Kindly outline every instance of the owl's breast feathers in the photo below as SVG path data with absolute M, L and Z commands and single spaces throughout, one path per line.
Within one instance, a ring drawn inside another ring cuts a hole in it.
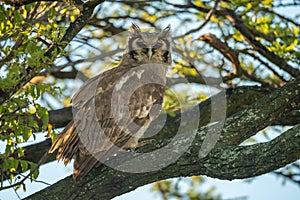
M 166 77 L 166 66 L 153 64 L 146 65 L 135 67 L 123 65 L 107 71 L 87 81 L 74 96 L 72 100 L 74 109 L 73 120 L 66 126 L 52 146 L 49 152 L 53 152 L 58 149 L 57 160 L 63 160 L 65 164 L 69 163 L 71 159 L 74 159 L 74 179 L 77 181 L 81 180 L 101 159 L 102 163 L 107 158 L 117 152 L 110 149 L 125 148 L 133 148 L 138 145 L 138 141 L 143 135 L 152 120 L 153 120 L 159 115 L 161 108 L 153 105 L 157 104 L 161 106 L 163 100 L 164 88 Z

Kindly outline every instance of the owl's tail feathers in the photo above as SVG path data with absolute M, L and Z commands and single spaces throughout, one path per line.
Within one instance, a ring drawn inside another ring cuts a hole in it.
M 74 167 L 73 176 L 74 180 L 77 182 L 81 180 L 82 180 L 82 178 L 86 176 L 89 171 L 100 161 L 96 159 L 90 154 L 85 154 L 80 151 L 78 151 L 75 155 Z
M 54 151 L 58 149 L 57 159 L 59 160 L 63 160 L 65 165 L 69 163 L 78 149 L 79 139 L 78 132 L 77 134 L 76 127 L 73 121 L 71 121 L 64 129 L 53 143 L 49 151 L 49 153 L 53 153 Z
M 73 121 L 71 121 L 64 129 L 53 143 L 49 151 L 49 153 L 53 153 L 54 151 L 58 149 L 57 160 L 63 160 L 65 165 L 66 165 L 72 160 L 70 159 L 74 159 L 74 173 L 73 177 L 75 181 L 80 181 L 99 161 L 86 151 L 84 147 L 81 148 L 83 149 L 79 149 L 80 143 L 78 132 L 77 133 L 76 127 Z M 81 151 L 83 150 L 84 152 Z

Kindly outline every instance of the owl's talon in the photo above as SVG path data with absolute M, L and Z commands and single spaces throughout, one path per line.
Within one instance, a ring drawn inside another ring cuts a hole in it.
M 156 141 L 155 139 L 146 139 L 148 140 L 144 140 L 138 143 L 138 146 L 137 144 L 136 148 L 141 147 L 145 145 L 150 144 Z

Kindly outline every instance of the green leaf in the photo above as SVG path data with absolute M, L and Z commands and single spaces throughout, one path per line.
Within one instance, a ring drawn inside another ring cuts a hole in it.
M 37 168 L 33 173 L 33 178 L 36 179 L 37 179 L 37 178 L 39 174 L 39 170 Z
M 15 172 L 17 169 L 19 164 L 19 160 L 17 160 L 11 157 L 7 158 L 4 158 L 4 164 L 3 162 L 4 169 L 5 169 L 11 172 Z
M 49 20 L 53 21 L 51 20 L 54 19 L 56 16 L 56 8 L 51 8 L 49 14 Z
M 33 130 L 27 127 L 22 126 L 22 136 L 25 142 L 26 141 L 27 141 L 33 133 Z
M 48 113 L 47 109 L 38 105 L 36 105 L 36 109 L 37 117 L 41 119 L 42 121 L 42 130 L 45 131 L 47 127 L 49 120 Z
M 19 23 L 21 21 L 22 17 L 18 11 L 16 10 L 15 9 L 13 14 L 14 16 L 14 21 L 15 23 Z
M 37 131 L 38 129 L 38 125 L 37 121 L 34 120 L 32 115 L 31 114 L 27 115 L 28 122 L 27 120 L 27 122 L 29 127 L 30 127 Z
M 24 157 L 24 152 L 25 152 L 24 148 L 18 148 L 18 150 L 17 148 L 18 156 L 20 159 L 23 155 Z

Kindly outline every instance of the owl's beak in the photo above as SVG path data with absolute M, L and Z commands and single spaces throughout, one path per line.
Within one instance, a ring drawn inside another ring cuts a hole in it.
M 150 47 L 148 48 L 146 49 L 148 49 L 147 54 L 149 60 L 150 60 L 153 54 L 152 48 Z

